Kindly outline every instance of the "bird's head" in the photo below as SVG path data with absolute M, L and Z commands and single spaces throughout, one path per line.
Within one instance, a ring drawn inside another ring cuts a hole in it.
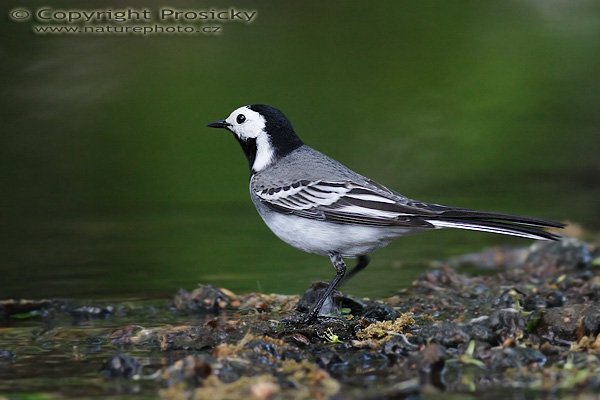
M 208 127 L 226 129 L 233 133 L 240 144 L 249 162 L 252 173 L 258 173 L 303 144 L 296 134 L 290 122 L 280 110 L 267 105 L 255 104 L 237 108 L 225 119 L 208 124 Z

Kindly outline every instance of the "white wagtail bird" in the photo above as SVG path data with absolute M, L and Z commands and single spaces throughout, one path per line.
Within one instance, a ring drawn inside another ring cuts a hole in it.
M 328 256 L 337 273 L 307 316 L 306 321 L 312 321 L 318 316 L 322 306 L 345 276 L 346 266 L 343 258 L 358 258 L 357 264 L 349 273 L 346 279 L 365 268 L 369 262 L 368 254 L 389 244 L 393 239 L 413 233 L 441 228 L 455 228 L 518 236 L 533 239 L 557 240 L 560 236 L 547 232 L 543 228 L 563 228 L 564 224 L 540 219 L 431 204 L 407 198 L 355 172 L 338 162 L 304 144 L 295 132 L 290 122 L 280 110 L 267 105 L 256 104 L 237 108 L 225 119 L 210 123 L 207 127 L 227 129 L 234 134 L 248 160 L 250 169 L 250 197 L 262 219 L 279 238 L 290 245 L 306 252 Z

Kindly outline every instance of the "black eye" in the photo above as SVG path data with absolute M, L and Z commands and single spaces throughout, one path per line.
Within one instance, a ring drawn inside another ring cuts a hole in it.
M 236 119 L 236 120 L 238 124 L 242 124 L 246 119 L 245 115 L 241 114 L 239 114 Z

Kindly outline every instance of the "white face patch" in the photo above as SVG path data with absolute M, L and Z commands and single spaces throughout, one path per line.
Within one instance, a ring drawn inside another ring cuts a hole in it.
M 266 119 L 257 112 L 252 110 L 247 106 L 243 106 L 233 111 L 226 120 L 230 125 L 229 129 L 241 139 L 245 140 L 249 138 L 256 138 L 262 134 L 265 134 Z
M 255 139 L 257 148 L 256 155 L 252 168 L 255 172 L 259 172 L 271 164 L 274 158 L 274 151 L 265 128 L 266 126 L 266 119 L 259 113 L 252 110 L 247 106 L 243 106 L 233 111 L 225 121 L 231 125 L 227 128 L 242 140 Z

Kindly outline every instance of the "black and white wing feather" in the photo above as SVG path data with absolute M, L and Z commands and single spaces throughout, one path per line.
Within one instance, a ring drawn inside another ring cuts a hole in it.
M 557 236 L 542 229 L 548 227 L 564 227 L 561 223 L 498 213 L 482 212 L 461 208 L 456 208 L 419 202 L 408 199 L 372 181 L 367 181 L 363 184 L 351 181 L 327 181 L 321 180 L 313 181 L 301 180 L 287 186 L 266 188 L 255 193 L 259 201 L 275 211 L 307 218 L 339 223 L 386 227 L 403 227 L 419 229 L 451 227 L 462 229 L 476 230 L 539 239 L 557 239 Z
M 401 202 L 406 199 L 377 184 L 363 185 L 348 181 L 329 182 L 325 181 L 308 181 L 302 180 L 288 186 L 266 189 L 255 192 L 258 198 L 269 207 L 279 212 L 314 219 L 326 220 L 331 222 L 378 226 L 402 226 L 430 228 L 435 228 L 432 224 L 426 222 L 412 211 L 407 209 Z

